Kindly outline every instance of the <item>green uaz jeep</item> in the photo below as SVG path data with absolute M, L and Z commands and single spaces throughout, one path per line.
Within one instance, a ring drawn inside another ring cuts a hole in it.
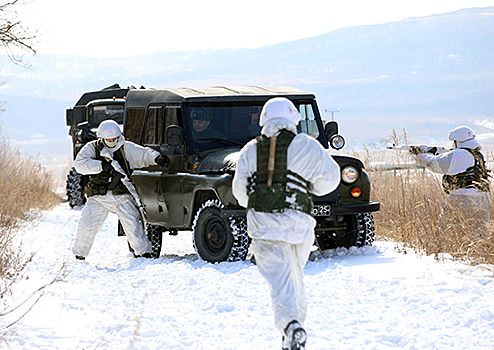
M 325 196 L 314 196 L 314 216 L 317 221 L 315 232 L 317 246 L 322 250 L 340 247 L 371 245 L 374 237 L 374 225 L 371 213 L 379 210 L 381 204 L 370 201 L 370 181 L 361 161 L 353 157 L 336 154 L 336 149 L 343 148 L 344 140 L 338 133 L 338 125 L 334 121 L 323 124 L 314 94 L 288 87 L 250 86 L 246 87 L 226 87 L 129 90 L 125 104 L 124 133 L 126 139 L 157 150 L 170 159 L 170 164 L 165 170 L 156 166 L 133 171 L 132 178 L 145 208 L 148 236 L 153 244 L 154 256 L 159 256 L 162 242 L 162 233 L 166 231 L 173 235 L 182 230 L 193 230 L 193 245 L 198 255 L 204 260 L 213 262 L 242 260 L 246 258 L 250 242 L 246 228 L 245 209 L 239 206 L 232 193 L 231 186 L 240 149 L 249 141 L 260 134 L 259 116 L 264 103 L 271 98 L 281 96 L 288 98 L 298 107 L 302 117 L 298 130 L 315 138 L 327 149 L 341 167 L 341 183 L 337 190 Z

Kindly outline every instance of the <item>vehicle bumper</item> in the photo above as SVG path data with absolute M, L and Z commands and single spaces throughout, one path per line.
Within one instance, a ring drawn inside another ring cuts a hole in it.
M 363 213 L 375 212 L 380 210 L 380 202 L 366 202 L 368 203 L 363 203 L 348 205 L 343 204 L 335 207 L 326 206 L 322 205 L 314 205 L 314 215 L 317 219 L 317 217 L 325 217 L 332 216 L 332 217 L 352 214 Z

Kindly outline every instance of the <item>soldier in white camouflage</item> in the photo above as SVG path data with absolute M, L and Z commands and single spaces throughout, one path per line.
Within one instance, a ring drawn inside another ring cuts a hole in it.
M 156 165 L 165 166 L 167 161 L 160 153 L 150 148 L 143 147 L 125 140 L 117 123 L 111 119 L 101 122 L 97 132 L 98 139 L 87 143 L 76 156 L 75 167 L 78 172 L 89 176 L 89 182 L 86 186 L 87 202 L 81 214 L 72 250 L 77 260 L 85 260 L 91 249 L 96 235 L 100 230 L 109 213 L 113 212 L 117 214 L 131 247 L 134 251 L 136 257 L 151 257 L 152 248 L 144 230 L 143 223 L 140 218 L 136 200 L 131 193 L 128 186 L 132 186 L 129 180 L 133 169 Z M 126 180 L 128 185 L 123 184 Z
M 303 270 L 309 256 L 314 240 L 314 229 L 316 222 L 312 215 L 312 194 L 322 196 L 336 189 L 340 181 L 340 170 L 338 165 L 316 139 L 302 133 L 297 134 L 297 126 L 300 120 L 300 114 L 292 102 L 285 98 L 275 98 L 266 102 L 262 110 L 260 119 L 261 135 L 244 146 L 241 152 L 232 186 L 232 190 L 240 205 L 247 208 L 247 219 L 248 233 L 252 240 L 252 248 L 259 271 L 269 284 L 276 326 L 282 335 L 282 346 L 284 350 L 305 349 L 307 334 L 303 327 L 307 310 L 307 303 L 303 279 L 304 275 Z
M 417 156 L 418 161 L 432 171 L 443 175 L 442 183 L 444 190 L 448 195 L 445 205 L 438 224 L 438 231 L 446 230 L 450 219 L 460 220 L 480 236 L 487 235 L 486 225 L 490 218 L 490 196 L 489 191 L 490 187 L 489 176 L 484 157 L 481 152 L 482 146 L 475 138 L 473 130 L 467 126 L 460 126 L 450 131 L 449 140 L 453 141 L 453 150 L 437 155 L 422 153 L 412 149 L 411 152 Z

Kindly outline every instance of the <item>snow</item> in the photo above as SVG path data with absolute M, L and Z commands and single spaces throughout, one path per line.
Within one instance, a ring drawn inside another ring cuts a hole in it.
M 128 251 L 126 239 L 116 235 L 117 217 L 111 214 L 97 237 L 91 252 L 85 262 L 75 260 L 70 250 L 80 212 L 64 204 L 46 213 L 41 221 L 21 233 L 27 253 L 36 254 L 27 269 L 27 278 L 17 284 L 11 305 L 18 305 L 31 296 L 20 308 L 0 319 L 2 330 L 9 349 L 281 349 L 281 337 L 274 325 L 267 285 L 251 261 L 213 264 L 201 261 L 195 256 L 190 232 L 180 232 L 178 236 L 165 236 L 162 256 L 158 259 L 134 259 Z M 409 251 L 405 254 L 394 249 L 395 243 L 378 242 L 372 247 L 315 252 L 304 270 L 309 306 L 306 328 L 308 335 L 307 349 L 494 349 L 494 286 L 491 266 L 472 267 L 446 259 L 442 262 Z M 48 284 L 61 274 L 61 281 Z M 4 327 L 21 318 L 9 328 Z

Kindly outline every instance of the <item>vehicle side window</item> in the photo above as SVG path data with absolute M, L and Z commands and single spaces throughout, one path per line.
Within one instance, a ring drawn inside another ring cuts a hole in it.
M 311 104 L 301 104 L 299 107 L 299 111 L 301 115 L 301 120 L 298 127 L 298 131 L 309 135 L 315 138 L 319 137 L 319 131 L 315 119 L 315 115 Z
M 142 131 L 145 115 L 145 108 L 128 108 L 127 113 L 126 125 L 125 136 L 126 140 L 139 144 Z
M 163 122 L 163 111 L 162 107 L 152 107 L 154 106 L 148 108 L 147 118 L 144 133 L 143 144 L 152 145 L 161 143 L 161 137 L 162 133 L 157 131 L 162 130 Z

